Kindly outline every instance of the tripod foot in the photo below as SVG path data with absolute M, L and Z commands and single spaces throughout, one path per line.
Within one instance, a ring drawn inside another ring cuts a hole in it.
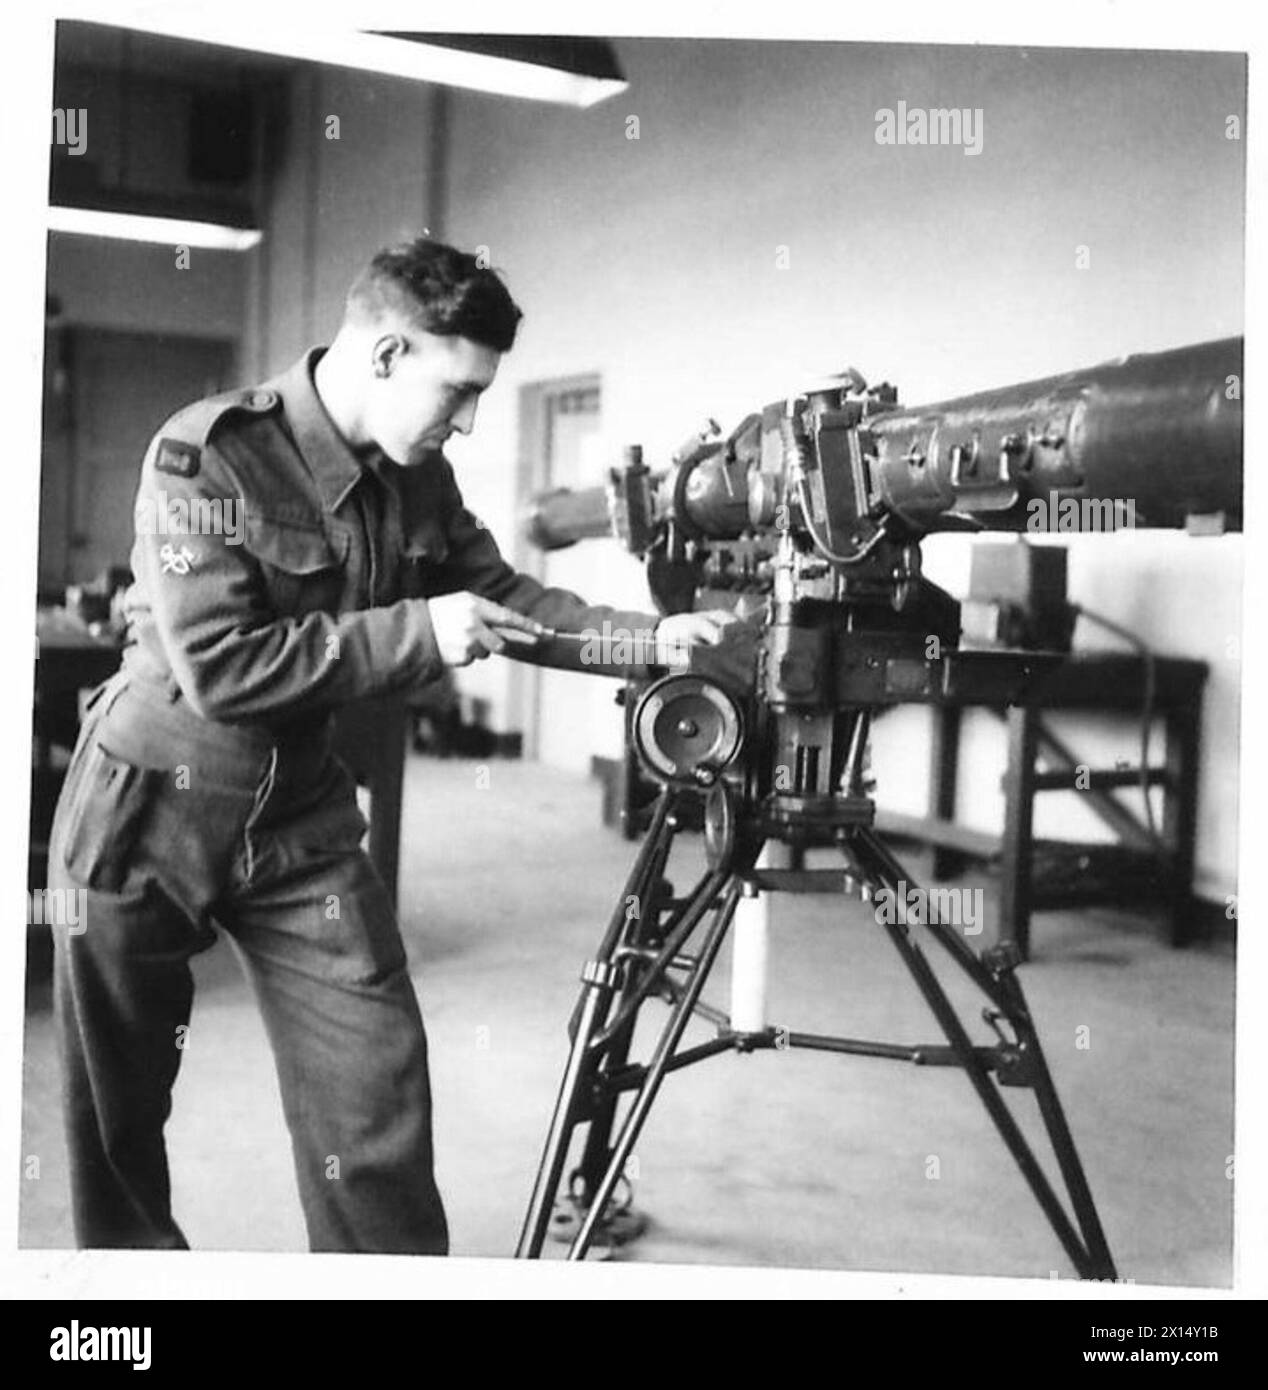
M 633 1191 L 628 1179 L 622 1178 L 614 1195 L 606 1204 L 603 1214 L 596 1224 L 589 1258 L 610 1259 L 617 1249 L 629 1244 L 644 1233 L 649 1223 L 646 1215 L 633 1207 Z M 553 1209 L 548 1230 L 552 1241 L 572 1245 L 589 1211 L 589 1203 L 584 1197 L 578 1173 L 573 1173 L 569 1193 L 557 1199 Z

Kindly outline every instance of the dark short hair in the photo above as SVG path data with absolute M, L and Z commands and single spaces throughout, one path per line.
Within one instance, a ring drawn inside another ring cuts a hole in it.
M 346 300 L 349 319 L 375 319 L 392 310 L 403 314 L 424 331 L 441 336 L 461 336 L 501 353 L 511 349 L 522 315 L 497 271 L 481 263 L 480 258 L 424 236 L 379 250 L 354 283 Z

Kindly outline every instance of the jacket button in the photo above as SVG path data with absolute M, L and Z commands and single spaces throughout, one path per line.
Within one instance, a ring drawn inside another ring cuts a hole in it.
M 251 408 L 260 411 L 266 411 L 271 409 L 278 403 L 278 396 L 274 391 L 266 389 L 252 391 L 248 398 L 248 403 Z

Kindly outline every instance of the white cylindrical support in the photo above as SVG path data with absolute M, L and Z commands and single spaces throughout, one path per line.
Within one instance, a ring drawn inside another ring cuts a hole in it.
M 738 901 L 731 928 L 732 945 L 730 1023 L 735 1032 L 756 1033 L 766 1028 L 770 911 L 770 893 L 755 890 L 751 896 L 746 892 Z M 768 851 L 763 851 L 756 864 L 760 868 L 769 867 Z
M 738 1032 L 759 1032 L 766 1027 L 769 932 L 769 894 L 759 892 L 739 898 L 732 924 L 732 951 L 730 1019 L 732 1029 Z

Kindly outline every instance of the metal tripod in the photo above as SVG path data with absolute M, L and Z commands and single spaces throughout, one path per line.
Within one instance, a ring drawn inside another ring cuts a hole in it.
M 781 837 L 771 826 L 748 838 L 732 833 L 710 855 L 710 866 L 685 898 L 672 898 L 664 874 L 676 833 L 681 798 L 698 794 L 667 785 L 595 957 L 582 970 L 583 987 L 569 1026 L 571 1046 L 516 1255 L 540 1257 L 575 1131 L 588 1124 L 582 1157 L 568 1184 L 582 1216 L 567 1258 L 582 1260 L 592 1245 L 665 1076 L 718 1053 L 770 1047 L 797 1047 L 963 1068 L 1081 1278 L 1112 1279 L 1116 1273 L 1088 1185 L 1015 970 L 1020 958 L 1010 946 L 976 954 L 948 924 L 927 920 L 922 925 L 990 1001 L 982 1014 L 999 1041 L 975 1046 L 907 923 L 898 919 L 883 927 L 945 1034 L 946 1044 L 906 1045 L 774 1030 L 736 1031 L 728 1015 L 699 1000 L 742 896 L 774 891 L 843 893 L 855 891 L 868 901 L 884 888 L 897 895 L 914 881 L 871 829 L 871 807 L 850 816 L 834 835 L 848 862 L 846 871 L 755 868 L 764 839 Z M 1001 1086 L 1032 1089 L 1066 1188 L 1073 1219 L 1043 1171 L 1001 1093 Z M 670 1013 L 646 1063 L 631 1062 L 629 1055 L 638 1011 L 654 995 L 669 1002 Z M 718 1026 L 716 1038 L 679 1050 L 684 1031 L 694 1014 Z M 619 1101 L 628 1091 L 633 1099 L 618 1124 Z

